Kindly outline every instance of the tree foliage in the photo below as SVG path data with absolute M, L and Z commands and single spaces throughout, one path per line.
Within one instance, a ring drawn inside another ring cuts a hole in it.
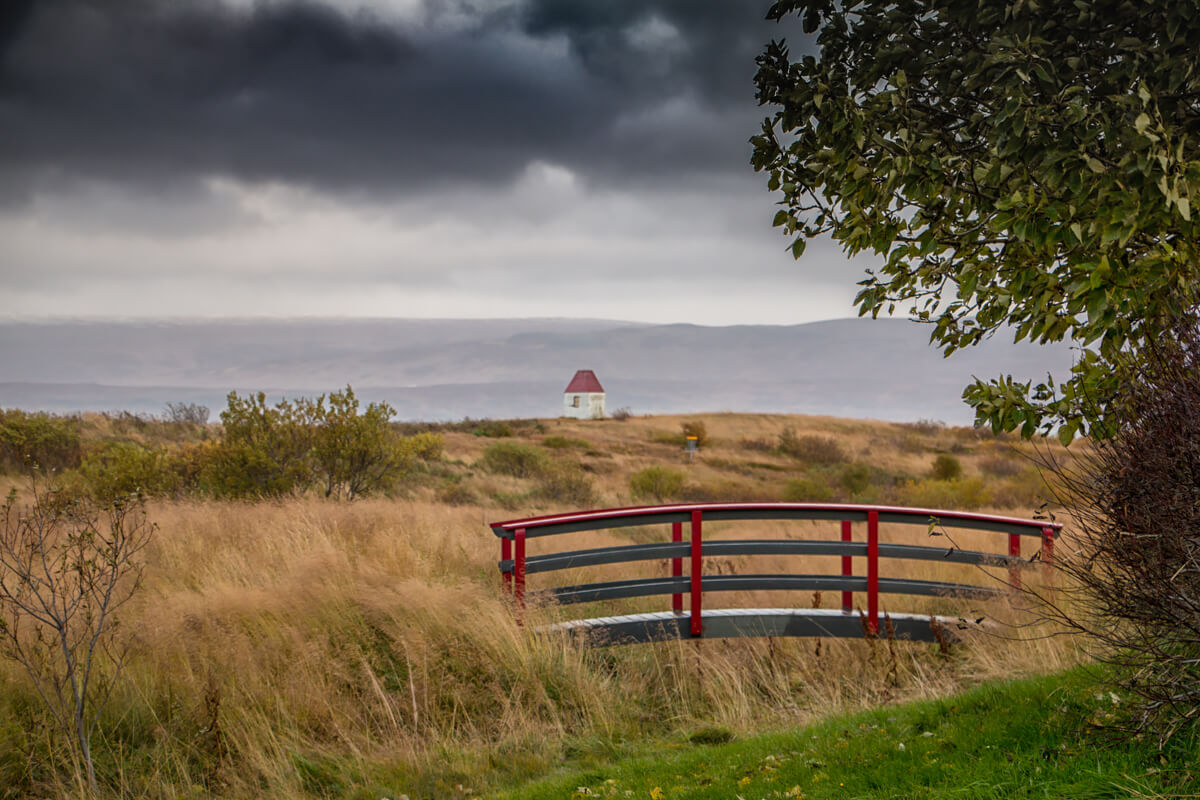
M 1021 383 L 1009 376 L 975 383 L 963 391 L 981 423 L 1027 435 L 1057 427 L 1064 441 L 1081 431 L 1101 438 L 1114 429 L 1104 412 L 1121 384 L 1116 366 L 1135 359 L 1181 312 L 1195 304 L 1200 276 L 1200 227 L 1191 202 L 1200 190 L 1200 9 L 1192 2 L 935 0 L 780 0 L 768 12 L 771 19 L 799 13 L 817 51 L 794 62 L 785 42 L 773 42 L 758 59 L 757 99 L 775 109 L 753 141 L 753 164 L 781 197 L 774 224 L 793 238 L 792 253 L 799 258 L 810 238 L 831 235 L 849 254 L 874 253 L 882 263 L 863 280 L 856 301 L 860 315 L 906 310 L 932 327 L 931 338 L 947 355 L 1011 326 L 1017 340 L 1078 342 L 1080 355 L 1066 380 Z
M 31 467 L 52 470 L 64 470 L 79 466 L 82 455 L 80 420 L 75 416 L 59 416 L 41 412 L 26 412 L 16 409 L 0 410 L 0 471 L 23 471 Z
M 197 480 L 211 494 L 229 497 L 275 497 L 318 488 L 325 496 L 351 499 L 388 488 L 415 468 L 418 461 L 431 461 L 442 457 L 442 436 L 430 432 L 402 438 L 389 423 L 396 410 L 386 403 L 369 403 L 364 410 L 350 386 L 342 390 L 311 398 L 283 399 L 270 407 L 263 392 L 241 398 L 236 392 L 228 394 L 226 410 L 220 413 L 225 435 L 218 445 L 201 454 L 206 459 Z M 175 470 L 182 475 L 187 459 L 181 459 Z
M 362 412 L 351 387 L 321 397 L 310 405 L 309 415 L 316 423 L 313 439 L 312 460 L 325 496 L 353 498 L 387 486 L 398 475 L 409 470 L 413 456 L 401 439 L 391 431 L 389 421 L 396 411 L 386 403 L 370 403 Z
M 267 404 L 265 393 L 260 392 L 243 398 L 234 391 L 227 396 L 227 407 L 220 415 L 224 431 L 224 438 L 220 447 L 213 453 L 207 478 L 210 487 L 217 495 L 238 497 L 259 496 L 278 496 L 303 490 L 311 484 L 313 475 L 309 454 L 313 447 L 314 419 L 310 403 L 281 400 L 273 407 Z

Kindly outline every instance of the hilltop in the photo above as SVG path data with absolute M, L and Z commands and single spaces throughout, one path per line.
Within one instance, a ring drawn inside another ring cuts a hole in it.
M 1072 364 L 1067 346 L 1038 347 L 994 338 L 946 359 L 928 344 L 928 328 L 902 319 L 841 319 L 790 326 L 653 325 L 599 320 L 275 320 L 124 322 L 0 322 L 0 406 L 68 412 L 122 409 L 139 413 L 161 413 L 166 402 L 188 401 L 219 409 L 228 390 L 265 390 L 273 396 L 311 395 L 351 383 L 363 398 L 388 400 L 405 420 L 451 420 L 466 417 L 537 417 L 557 414 L 564 386 L 578 368 L 594 369 L 609 393 L 608 408 L 630 407 L 636 413 L 675 413 L 725 409 L 779 413 L 827 414 L 898 421 L 937 419 L 956 424 L 970 423 L 972 412 L 957 399 L 972 376 L 1041 378 L 1049 371 L 1060 375 Z

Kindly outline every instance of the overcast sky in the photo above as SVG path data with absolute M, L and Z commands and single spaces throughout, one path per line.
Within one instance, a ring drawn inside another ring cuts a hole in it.
M 815 246 L 797 263 L 785 251 L 787 240 L 770 226 L 775 201 L 749 164 L 749 141 L 765 113 L 753 100 L 754 57 L 772 37 L 799 43 L 799 30 L 763 20 L 769 2 L 727 0 L 2 0 L 0 21 L 0 317 L 222 316 L 583 317 L 711 324 L 794 323 L 853 315 L 854 286 L 867 262 L 848 263 L 834 245 Z

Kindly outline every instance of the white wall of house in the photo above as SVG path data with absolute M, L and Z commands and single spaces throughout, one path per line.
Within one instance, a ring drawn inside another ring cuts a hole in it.
M 564 399 L 563 416 L 580 419 L 599 419 L 605 417 L 605 393 L 564 393 Z

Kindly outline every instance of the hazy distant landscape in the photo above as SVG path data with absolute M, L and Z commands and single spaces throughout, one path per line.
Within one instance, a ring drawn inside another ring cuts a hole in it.
M 119 410 L 158 415 L 171 400 L 199 403 L 212 407 L 214 419 L 228 391 L 266 391 L 274 397 L 318 394 L 351 384 L 363 399 L 389 401 L 403 420 L 451 420 L 466 417 L 556 417 L 562 391 L 576 369 L 594 369 L 608 392 L 608 409 L 628 407 L 635 413 L 679 413 L 722 410 L 818 414 L 900 421 L 928 418 L 965 425 L 972 416 L 958 398 L 973 374 L 985 378 L 1007 373 L 1025 379 L 1066 371 L 1072 357 L 1067 346 L 1039 347 L 995 339 L 946 359 L 927 343 L 928 328 L 903 320 L 842 319 L 791 326 L 744 326 L 656 325 L 600 320 L 522 319 L 506 320 L 297 320 L 271 321 L 85 322 L 0 322 L 0 406 L 61 412 Z

